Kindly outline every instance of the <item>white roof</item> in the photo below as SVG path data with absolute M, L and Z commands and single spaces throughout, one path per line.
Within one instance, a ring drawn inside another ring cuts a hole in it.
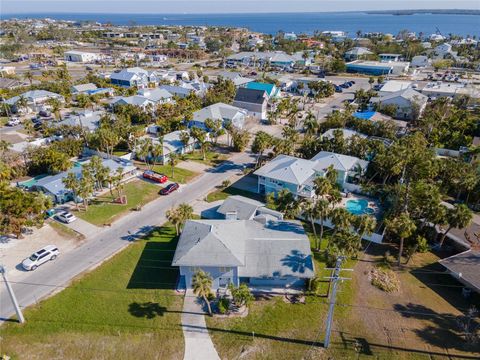
M 253 173 L 259 176 L 264 176 L 273 179 L 293 184 L 300 185 L 307 181 L 315 173 L 314 169 L 315 163 L 309 160 L 301 159 L 287 155 L 280 155 Z
M 330 129 L 325 132 L 322 134 L 322 138 L 333 139 L 334 137 L 335 132 L 339 131 L 342 133 L 343 139 L 347 140 L 348 139 L 354 136 L 358 136 L 362 138 L 366 138 L 367 136 L 355 130 L 345 129 L 341 128 L 337 128 L 335 129 Z
M 389 80 L 384 84 L 380 90 L 382 92 L 387 92 L 389 93 L 398 91 L 406 89 L 411 87 L 412 83 L 411 81 L 410 81 Z
M 246 111 L 240 108 L 230 105 L 223 103 L 217 103 L 206 107 L 193 113 L 193 120 L 199 122 L 205 122 L 205 120 L 209 118 L 213 120 L 233 119 L 238 113 L 246 115 Z
M 348 171 L 359 165 L 364 169 L 366 169 L 368 165 L 369 161 L 362 160 L 356 157 L 345 155 L 333 153 L 334 152 L 321 151 L 310 160 L 315 163 L 314 169 L 317 171 L 325 171 L 328 167 L 333 166 L 334 169 L 338 171 Z

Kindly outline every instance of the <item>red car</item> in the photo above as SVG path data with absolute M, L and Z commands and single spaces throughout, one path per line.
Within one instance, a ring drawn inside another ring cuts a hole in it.
M 165 183 L 168 179 L 169 178 L 165 175 L 157 173 L 151 170 L 145 170 L 143 174 L 143 178 L 144 178 L 160 183 Z
M 179 184 L 177 183 L 173 183 L 168 185 L 167 186 L 159 191 L 160 195 L 167 195 L 171 193 L 179 188 Z

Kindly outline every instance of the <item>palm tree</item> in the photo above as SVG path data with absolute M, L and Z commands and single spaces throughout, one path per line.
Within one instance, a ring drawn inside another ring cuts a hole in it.
M 387 228 L 390 231 L 396 234 L 400 239 L 400 244 L 398 258 L 397 263 L 399 267 L 401 264 L 401 259 L 403 251 L 404 244 L 404 240 L 412 235 L 416 229 L 416 224 L 412 221 L 407 213 L 403 212 L 392 220 L 386 222 Z
M 193 216 L 193 211 L 194 211 L 192 206 L 186 203 L 181 203 L 178 207 L 178 212 L 180 215 L 182 221 L 181 222 L 181 226 L 182 228 L 186 220 L 191 219 Z
M 349 211 L 342 207 L 339 207 L 332 210 L 331 215 L 331 219 L 332 223 L 334 226 L 334 235 L 339 231 L 344 230 L 348 230 L 352 223 L 352 215 Z
M 148 167 L 148 157 L 149 157 L 152 146 L 153 146 L 152 141 L 150 138 L 145 138 L 140 140 L 139 144 L 137 146 L 136 153 L 137 157 L 138 157 L 144 161 L 146 167 Z
M 182 142 L 184 150 L 185 152 L 190 142 L 190 133 L 187 131 L 181 131 L 179 135 L 180 141 Z
M 173 152 L 169 154 L 169 158 L 168 162 L 171 167 L 171 171 L 172 171 L 171 175 L 172 179 L 174 178 L 174 174 L 175 166 L 177 165 L 178 161 L 178 154 L 174 152 Z
M 473 215 L 471 211 L 466 205 L 462 204 L 456 204 L 453 209 L 448 209 L 446 213 L 446 217 L 445 221 L 448 225 L 447 230 L 442 234 L 439 245 L 441 248 L 449 231 L 453 228 L 464 228 L 468 226 L 471 222 L 473 218 Z
M 60 112 L 61 104 L 59 99 L 51 97 L 46 102 L 51 108 L 53 113 L 54 113 L 56 119 L 58 120 L 62 120 L 61 114 Z
M 152 168 L 156 166 L 157 160 L 159 158 L 163 156 L 163 138 L 159 138 L 159 143 L 152 144 L 152 146 L 150 152 L 150 153 L 152 157 Z
M 24 74 L 24 78 L 28 80 L 30 84 L 30 86 L 32 85 L 34 77 L 33 73 L 31 71 L 27 70 Z
M 307 217 L 310 222 L 314 236 L 315 240 L 315 247 L 318 251 L 321 245 L 321 240 L 319 241 L 317 236 L 315 220 L 320 219 L 322 228 L 323 226 L 323 213 L 324 209 L 322 205 L 318 206 L 317 207 L 317 203 L 322 202 L 322 200 L 317 201 L 313 201 L 309 199 L 304 199 L 300 205 L 304 215 Z M 323 237 L 323 232 L 322 235 Z
M 210 275 L 202 270 L 198 270 L 193 276 L 192 281 L 193 292 L 198 296 L 203 298 L 207 306 L 209 315 L 212 316 L 212 312 L 210 303 L 208 297 L 210 294 L 213 281 Z
M 168 221 L 174 226 L 175 226 L 175 231 L 178 237 L 179 234 L 180 236 L 180 225 L 182 222 L 182 218 L 180 213 L 178 209 L 172 208 L 165 213 L 165 214 Z
M 376 225 L 376 221 L 374 217 L 367 215 L 360 215 L 362 216 L 357 216 L 354 220 L 354 225 L 356 230 L 359 234 L 361 240 L 366 234 L 371 235 L 375 229 Z
M 64 183 L 65 188 L 71 190 L 73 194 L 73 200 L 75 204 L 77 212 L 79 209 L 77 199 L 77 194 L 79 193 L 80 187 L 80 181 L 77 177 L 75 173 L 71 172 L 69 172 L 66 177 L 62 179 L 63 185 Z
M 318 129 L 318 123 L 316 118 L 314 114 L 310 111 L 309 110 L 303 124 L 304 130 L 307 135 L 314 135 Z

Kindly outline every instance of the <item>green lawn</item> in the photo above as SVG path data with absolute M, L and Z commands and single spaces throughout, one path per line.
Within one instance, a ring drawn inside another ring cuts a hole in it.
M 112 198 L 109 192 L 102 196 L 95 198 L 88 207 L 88 211 L 82 211 L 74 212 L 77 216 L 95 225 L 101 225 L 113 222 L 119 217 L 133 208 L 140 204 L 145 204 L 158 197 L 159 186 L 142 180 L 135 180 L 124 185 L 124 193 L 127 197 L 128 204 L 124 205 L 112 203 Z
M 180 322 L 180 313 L 183 302 L 183 297 L 174 293 L 174 288 L 178 273 L 177 269 L 169 267 L 177 241 L 173 227 L 161 227 L 152 232 L 146 239 L 139 240 L 90 273 L 77 280 L 70 286 L 58 294 L 24 311 L 27 322 L 23 325 L 11 322 L 2 329 L 0 344 L 1 354 L 7 354 L 14 359 L 126 359 L 179 359 L 183 357 L 184 342 Z
M 240 195 L 245 197 L 254 199 L 260 201 L 265 201 L 264 196 L 259 194 L 244 190 L 235 188 L 231 186 L 224 189 L 218 189 L 208 194 L 206 198 L 206 202 L 212 202 L 220 200 L 223 200 L 232 195 Z
M 197 173 L 186 169 L 175 167 L 174 171 L 174 175 L 172 178 L 172 170 L 171 166 L 167 165 L 157 165 L 152 168 L 156 172 L 164 174 L 172 181 L 184 184 L 189 182 L 199 174 Z
M 224 161 L 229 157 L 225 154 L 223 154 L 211 151 L 207 152 L 205 160 L 204 161 L 202 152 L 197 150 L 191 153 L 181 156 L 186 159 L 184 160 L 189 160 L 199 162 L 209 166 L 216 166 Z

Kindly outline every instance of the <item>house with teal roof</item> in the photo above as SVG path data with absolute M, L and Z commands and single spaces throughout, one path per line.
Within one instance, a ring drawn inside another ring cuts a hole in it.
M 278 97 L 280 94 L 280 89 L 276 87 L 276 85 L 275 84 L 256 82 L 251 82 L 246 85 L 247 90 L 248 89 L 265 91 L 269 99 L 272 98 Z

